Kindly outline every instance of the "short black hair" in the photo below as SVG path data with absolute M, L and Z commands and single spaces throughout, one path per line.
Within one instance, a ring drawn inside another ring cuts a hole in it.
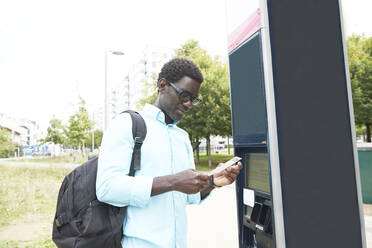
M 158 82 L 163 78 L 168 81 L 174 83 L 180 80 L 185 76 L 187 76 L 191 78 L 201 84 L 202 83 L 204 79 L 202 74 L 198 66 L 192 61 L 188 59 L 180 57 L 177 57 L 164 64 L 158 77 Z

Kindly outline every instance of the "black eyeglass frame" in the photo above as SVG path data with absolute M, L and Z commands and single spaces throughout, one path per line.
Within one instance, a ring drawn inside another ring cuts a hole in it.
M 175 83 L 169 82 L 167 80 L 167 84 L 171 86 L 177 93 L 183 102 L 185 103 L 189 101 L 191 102 L 193 106 L 195 106 L 199 104 L 202 100 L 200 98 L 193 96 L 187 92 L 181 89 L 174 84 Z

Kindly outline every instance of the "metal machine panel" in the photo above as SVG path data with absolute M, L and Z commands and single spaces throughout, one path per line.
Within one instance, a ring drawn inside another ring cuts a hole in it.
M 230 74 L 231 94 L 233 97 L 231 98 L 232 108 L 234 141 L 235 145 L 258 144 L 266 144 L 267 134 L 267 122 L 265 104 L 265 99 L 263 83 L 263 71 L 261 55 L 261 39 L 259 31 L 251 37 L 238 49 L 231 53 L 229 57 L 230 65 Z
M 360 201 L 358 197 L 357 182 L 350 116 L 350 111 L 347 80 L 345 70 L 343 42 L 338 1 L 301 1 L 295 0 L 275 1 L 269 0 L 268 5 L 275 95 L 280 166 L 282 186 L 283 207 L 286 247 L 362 247 L 362 233 L 360 213 Z

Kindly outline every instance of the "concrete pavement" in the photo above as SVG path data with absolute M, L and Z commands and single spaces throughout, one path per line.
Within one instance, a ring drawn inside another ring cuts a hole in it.
M 236 206 L 235 187 L 231 185 L 219 189 L 215 189 L 209 198 L 199 205 L 191 205 L 187 207 L 188 223 L 188 248 L 234 248 L 238 247 L 238 238 L 237 215 Z

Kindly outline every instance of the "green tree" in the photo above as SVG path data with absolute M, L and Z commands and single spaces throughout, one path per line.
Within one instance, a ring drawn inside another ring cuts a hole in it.
M 0 128 L 0 158 L 6 158 L 15 151 L 17 145 L 15 142 L 14 143 L 10 137 L 10 132 L 4 129 Z
M 143 109 L 144 105 L 147 104 L 153 104 L 155 101 L 157 97 L 157 93 L 156 88 L 157 86 L 154 79 L 154 81 L 153 82 L 147 81 L 145 83 L 142 92 L 143 97 L 140 99 L 136 107 L 139 110 Z
M 65 144 L 66 140 L 65 132 L 65 128 L 63 124 L 62 125 L 62 121 L 54 117 L 50 120 L 49 124 L 51 125 L 47 128 L 47 134 L 43 142 L 51 142 L 55 144 Z
M 216 79 L 214 80 L 218 81 L 220 97 L 218 105 L 217 114 L 218 118 L 215 120 L 216 124 L 215 133 L 212 135 L 217 135 L 229 138 L 232 134 L 231 110 L 230 97 L 229 78 L 227 64 L 228 63 L 216 61 L 216 66 L 217 64 L 218 69 L 215 74 Z M 228 146 L 228 152 L 230 155 L 230 149 Z
M 207 54 L 207 51 L 201 48 L 197 41 L 189 40 L 176 51 L 177 56 L 189 58 L 197 64 L 203 73 L 204 79 L 199 94 L 202 101 L 198 106 L 191 108 L 179 123 L 178 125 L 189 133 L 191 141 L 194 147 L 197 147 L 201 139 L 205 138 L 207 142 L 207 152 L 209 160 L 209 166 L 211 166 L 210 138 L 212 135 L 231 136 L 230 96 L 229 91 L 227 63 L 222 61 L 218 57 L 214 58 Z M 141 102 L 142 107 L 146 103 L 153 103 L 157 96 L 154 85 L 147 85 L 148 90 Z M 199 164 L 199 149 L 196 148 L 196 163 Z
M 177 56 L 185 57 L 191 59 L 198 65 L 202 72 L 204 77 L 204 81 L 200 90 L 200 97 L 202 101 L 197 107 L 191 108 L 185 117 L 180 121 L 179 126 L 185 129 L 190 134 L 190 138 L 194 146 L 196 146 L 201 138 L 205 138 L 207 142 L 208 165 L 211 167 L 210 137 L 213 135 L 230 136 L 231 132 L 230 96 L 229 93 L 228 79 L 227 64 L 217 57 L 213 59 L 206 51 L 200 47 L 197 41 L 189 40 L 181 48 L 176 50 Z M 199 153 L 197 148 L 196 151 L 196 163 L 199 164 Z
M 96 130 L 94 130 L 94 147 L 96 148 L 100 147 L 102 140 L 103 135 L 103 131 L 98 129 Z M 92 132 L 90 132 L 87 137 L 86 142 L 85 140 L 86 147 L 92 147 Z
M 355 113 L 355 121 L 357 125 L 366 127 L 367 142 L 371 142 L 372 109 L 372 37 L 368 38 L 358 35 L 353 35 L 347 39 L 348 57 L 350 74 L 353 97 L 353 102 Z
M 86 108 L 85 107 L 85 102 L 80 96 L 79 108 L 78 106 L 78 111 L 69 118 L 69 123 L 65 130 L 65 132 L 67 139 L 67 143 L 71 145 L 74 148 L 83 148 L 83 152 L 85 147 L 85 142 L 87 139 L 92 128 L 93 124 L 93 123 L 89 118 L 89 114 Z

